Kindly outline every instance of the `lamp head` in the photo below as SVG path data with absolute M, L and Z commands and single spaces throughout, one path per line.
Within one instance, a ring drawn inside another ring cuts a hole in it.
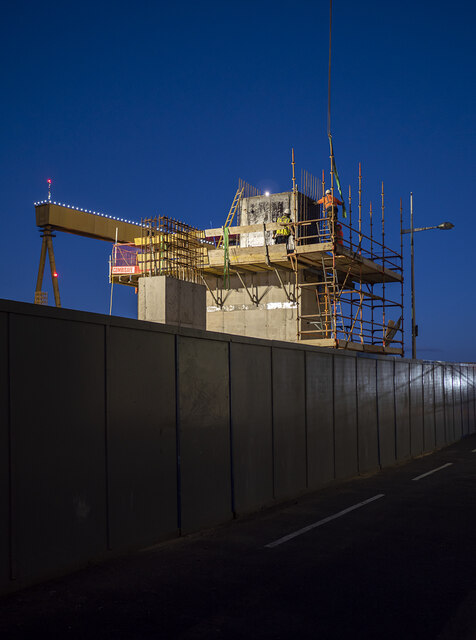
M 445 222 L 438 225 L 437 226 L 438 229 L 445 230 L 450 230 L 455 227 L 453 226 L 455 225 L 450 222 Z

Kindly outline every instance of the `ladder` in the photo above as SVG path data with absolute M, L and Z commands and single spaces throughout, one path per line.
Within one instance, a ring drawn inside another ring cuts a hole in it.
M 339 285 L 337 270 L 334 265 L 325 266 L 324 258 L 321 259 L 324 280 L 323 282 L 325 289 L 326 303 L 326 325 L 331 324 L 331 333 L 336 340 L 337 338 L 337 332 L 341 331 L 345 332 L 342 307 L 340 299 L 341 289 Z M 337 326 L 340 322 L 340 327 Z
M 343 316 L 342 307 L 340 299 L 340 289 L 337 271 L 334 264 L 326 264 L 324 257 L 321 257 L 322 276 L 311 282 L 302 282 L 297 284 L 300 291 L 297 316 L 298 328 L 298 340 L 302 340 L 302 334 L 314 334 L 317 332 L 323 333 L 325 338 L 332 338 L 337 339 L 338 332 L 345 331 L 343 320 Z M 303 315 L 301 310 L 302 296 L 302 290 L 308 287 L 315 288 L 317 312 Z M 314 328 L 307 330 L 303 330 L 302 325 L 302 321 Z
M 241 201 L 245 187 L 243 185 L 242 189 L 238 188 L 233 201 L 225 222 L 224 228 L 229 228 L 231 225 L 235 216 L 237 210 Z M 223 235 L 221 235 L 216 248 L 220 248 L 223 244 Z

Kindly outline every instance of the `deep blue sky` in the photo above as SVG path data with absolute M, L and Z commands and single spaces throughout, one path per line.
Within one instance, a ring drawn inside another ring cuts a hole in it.
M 0 297 L 32 302 L 41 242 L 35 225 L 33 202 L 46 197 L 46 178 L 53 178 L 53 199 L 133 220 L 160 213 L 203 227 L 222 225 L 240 177 L 265 190 L 282 191 L 291 188 L 290 148 L 295 147 L 297 165 L 317 175 L 329 166 L 326 130 L 329 1 L 156 2 L 140 0 L 133 2 L 19 2 L 2 5 L 1 38 L 1 218 L 4 235 Z M 476 361 L 474 273 L 476 224 L 474 196 L 476 13 L 473 2 L 397 2 L 334 0 L 333 7 L 332 127 L 337 163 L 342 182 L 356 189 L 358 161 L 363 165 L 365 211 L 370 200 L 379 203 L 380 181 L 385 181 L 387 241 L 398 249 L 399 198 L 403 197 L 406 217 L 409 211 L 409 193 L 413 190 L 416 227 L 452 220 L 456 228 L 449 232 L 431 231 L 416 235 L 416 289 L 419 357 Z M 58 233 L 55 249 L 63 307 L 106 313 L 109 309 L 108 244 Z M 115 287 L 114 313 L 136 317 L 136 298 L 131 288 Z M 406 250 L 406 324 L 408 345 L 410 341 L 409 254 Z

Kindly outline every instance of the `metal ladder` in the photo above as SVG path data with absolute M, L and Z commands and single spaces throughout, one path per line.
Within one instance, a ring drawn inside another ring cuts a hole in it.
M 239 205 L 241 201 L 245 187 L 243 185 L 242 189 L 238 188 L 233 201 L 225 222 L 224 229 L 230 227 L 232 223 Z M 223 235 L 221 235 L 216 248 L 220 248 L 223 244 Z
M 328 310 L 325 317 L 331 318 L 330 326 L 335 338 L 337 339 L 337 331 L 341 330 L 345 333 L 344 324 L 342 314 L 342 305 L 340 299 L 340 295 L 337 271 L 333 265 L 327 268 L 324 262 L 324 258 L 322 258 L 323 281 L 325 288 L 325 294 L 328 304 Z M 341 325 L 338 329 L 338 322 Z

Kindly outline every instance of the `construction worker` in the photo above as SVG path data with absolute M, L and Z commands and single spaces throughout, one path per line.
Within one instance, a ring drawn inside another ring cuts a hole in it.
M 285 209 L 283 215 L 277 218 L 277 222 L 280 227 L 274 231 L 273 236 L 275 240 L 275 244 L 280 244 L 282 243 L 287 245 L 289 237 L 291 234 L 291 230 L 290 226 L 288 226 L 291 222 L 290 213 L 289 209 Z
M 343 203 L 334 196 L 332 194 L 330 189 L 327 189 L 324 197 L 317 201 L 317 204 L 321 204 L 325 207 L 326 215 L 330 220 L 336 220 L 337 218 L 338 209 L 337 205 L 342 205 Z

